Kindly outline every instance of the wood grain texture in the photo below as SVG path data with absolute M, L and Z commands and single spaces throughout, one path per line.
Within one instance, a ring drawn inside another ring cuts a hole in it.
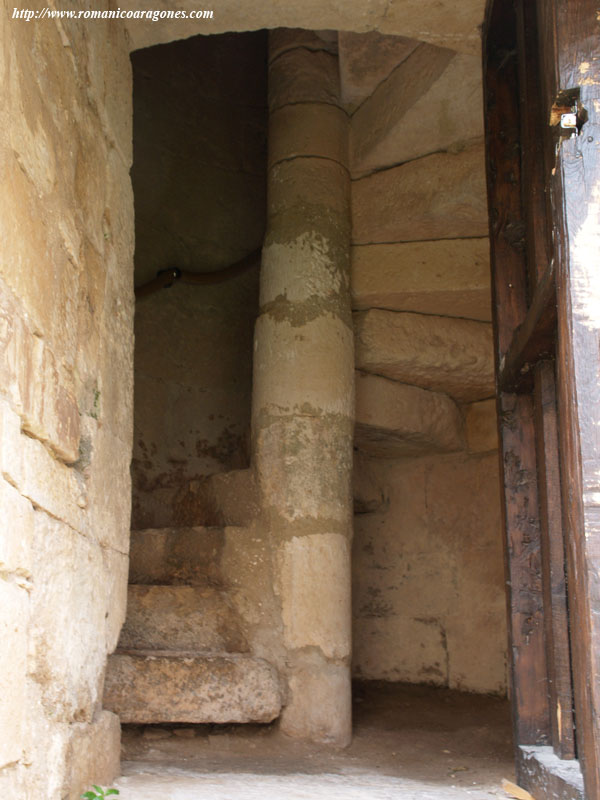
M 574 759 L 575 753 L 573 706 L 568 611 L 565 568 L 565 547 L 563 532 L 556 397 L 554 362 L 547 359 L 536 364 L 534 398 L 541 529 L 542 581 L 551 727 L 554 752 L 562 759 Z
M 551 183 L 557 269 L 558 337 L 558 374 L 561 462 L 564 513 L 566 534 L 577 745 L 587 795 L 590 799 L 600 797 L 600 288 L 598 260 L 600 249 L 600 34 L 597 5 L 589 0 L 573 0 L 567 3 L 538 3 L 543 61 L 552 74 L 547 76 L 547 91 L 580 87 L 580 100 L 589 118 L 577 136 L 563 141 L 559 147 Z
M 541 561 L 533 405 L 531 397 L 500 392 L 498 407 L 502 479 L 504 484 L 503 511 L 509 628 L 509 644 L 514 736 L 515 744 L 543 744 L 549 742 L 550 734 L 541 579 Z M 518 104 L 518 69 L 516 51 L 516 19 L 512 4 L 496 2 L 488 8 L 484 31 L 484 84 L 487 156 L 486 160 L 490 225 L 493 306 L 497 368 L 506 353 L 517 327 L 523 323 L 527 309 L 527 278 L 525 244 L 525 226 L 521 202 L 521 168 L 520 149 L 521 123 Z
M 502 391 L 515 392 L 531 391 L 533 387 L 533 368 L 538 360 L 554 355 L 556 334 L 556 297 L 554 265 L 551 261 L 536 287 L 532 301 L 523 322 L 515 331 L 507 352 L 501 361 L 498 379 L 499 387 Z

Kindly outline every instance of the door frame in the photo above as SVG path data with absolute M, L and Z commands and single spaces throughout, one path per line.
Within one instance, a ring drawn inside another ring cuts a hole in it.
M 502 483 L 513 731 L 518 782 L 537 797 L 600 798 L 600 129 L 600 24 L 593 0 L 488 0 L 483 35 L 484 102 L 495 346 Z

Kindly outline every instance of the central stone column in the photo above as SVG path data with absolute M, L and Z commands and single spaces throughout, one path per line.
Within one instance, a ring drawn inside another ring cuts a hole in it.
M 339 78 L 336 43 L 310 32 L 281 29 L 270 34 L 269 100 L 270 110 L 268 194 L 268 228 L 263 252 L 260 309 L 255 336 L 253 421 L 254 461 L 261 488 L 264 518 L 272 543 L 276 594 L 280 600 L 283 648 L 282 669 L 288 683 L 287 701 L 281 720 L 282 729 L 289 735 L 345 746 L 351 739 L 351 597 L 350 552 L 352 525 L 351 481 L 354 396 L 354 362 L 350 296 L 349 255 L 350 229 L 349 197 L 350 185 L 347 163 L 347 116 L 339 105 Z

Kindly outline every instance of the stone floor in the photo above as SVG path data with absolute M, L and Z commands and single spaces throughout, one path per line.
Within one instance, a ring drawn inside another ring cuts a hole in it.
M 122 800 L 293 800 L 317 798 L 343 800 L 487 800 L 507 797 L 500 787 L 502 778 L 513 780 L 509 704 L 501 699 L 422 687 L 387 684 L 363 684 L 356 687 L 355 730 L 353 745 L 341 752 L 299 743 L 282 736 L 274 726 L 127 726 L 123 735 L 123 775 L 116 783 Z

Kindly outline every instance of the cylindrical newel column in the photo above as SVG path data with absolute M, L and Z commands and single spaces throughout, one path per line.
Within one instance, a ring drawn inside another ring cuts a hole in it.
M 347 158 L 347 114 L 338 106 L 339 86 L 337 57 L 332 45 L 307 32 L 276 31 L 271 34 L 268 226 L 262 261 L 260 311 L 255 334 L 253 422 L 254 460 L 261 487 L 265 524 L 269 526 L 274 552 L 275 590 L 279 598 L 288 693 L 281 723 L 286 734 L 345 746 L 351 739 L 351 600 L 350 549 L 352 526 L 351 476 L 354 402 L 354 363 L 349 280 L 350 215 Z

